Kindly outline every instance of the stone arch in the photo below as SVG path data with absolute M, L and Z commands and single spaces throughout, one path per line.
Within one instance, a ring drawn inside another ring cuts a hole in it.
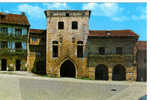
M 2 71 L 6 71 L 7 69 L 7 60 L 6 59 L 2 59 L 1 62 L 1 69 Z
M 76 68 L 74 64 L 71 60 L 66 60 L 61 64 L 60 71 L 60 77 L 76 77 Z
M 96 66 L 95 71 L 95 80 L 108 80 L 108 69 L 104 64 L 100 64 Z
M 116 65 L 115 65 L 112 72 L 112 80 L 126 80 L 126 70 L 124 66 L 120 64 Z

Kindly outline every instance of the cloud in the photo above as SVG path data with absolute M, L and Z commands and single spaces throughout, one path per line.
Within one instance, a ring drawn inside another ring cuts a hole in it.
M 112 17 L 112 20 L 115 21 L 124 21 L 129 20 L 128 17 L 124 16 L 119 16 L 121 17 Z
M 96 3 L 89 3 L 87 4 L 83 4 L 83 9 L 86 10 L 95 10 L 95 6 L 96 7 L 99 5 Z
M 124 9 L 120 7 L 119 6 L 117 3 L 88 3 L 83 5 L 83 10 L 91 10 L 92 11 L 92 15 L 99 16 L 104 16 L 110 18 L 115 21 L 117 21 L 121 20 L 121 21 L 126 19 L 125 16 L 121 16 L 124 18 L 120 19 L 121 15 L 120 15 L 123 11 Z
M 24 12 L 30 16 L 30 17 L 37 18 L 38 17 L 39 18 L 43 18 L 44 16 L 44 9 L 41 8 L 37 6 L 33 6 L 28 4 L 22 4 L 24 5 L 19 5 L 18 8 L 19 11 Z
M 129 14 L 132 12 L 124 9 L 126 8 L 122 7 L 120 7 L 118 3 L 86 3 L 88 4 L 83 4 L 83 5 L 82 9 L 85 10 L 90 10 L 92 11 L 92 15 L 97 16 L 104 16 L 112 20 L 113 21 L 120 21 L 135 20 L 142 20 L 146 19 L 146 8 L 144 7 L 138 7 L 136 8 L 136 12 L 140 13 L 136 15 L 137 14 Z
M 133 15 L 130 17 L 134 20 L 145 20 L 146 18 L 146 13 L 147 15 L 146 8 L 142 9 L 144 8 L 139 8 L 139 15 Z M 140 9 L 141 9 L 141 10 L 140 11 Z
M 83 6 L 83 10 L 92 10 L 92 12 L 94 15 L 103 16 L 114 16 L 121 12 L 123 9 L 119 7 L 120 6 L 116 3 L 87 3 L 89 4 L 84 4 Z
M 55 10 L 64 10 L 69 9 L 69 8 L 66 3 L 50 3 L 52 4 L 48 3 L 44 3 L 43 6 L 44 6 L 48 9 Z

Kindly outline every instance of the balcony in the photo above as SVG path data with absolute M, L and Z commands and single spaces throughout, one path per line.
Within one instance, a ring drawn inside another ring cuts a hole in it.
M 15 55 L 22 56 L 27 56 L 27 50 L 21 49 L 23 48 L 16 49 L 2 48 L 0 48 L 0 56 L 17 56 Z
M 97 53 L 89 53 L 88 56 L 88 58 L 94 60 L 92 59 L 97 60 L 112 62 L 120 62 L 118 61 L 122 62 L 129 61 L 133 61 L 134 60 L 134 56 L 131 54 L 124 54 L 120 55 L 116 54 L 107 54 L 101 55 Z
M 29 38 L 28 37 L 27 35 L 18 35 L 5 33 L 0 32 L 0 40 L 10 41 L 14 41 L 18 42 L 25 41 Z

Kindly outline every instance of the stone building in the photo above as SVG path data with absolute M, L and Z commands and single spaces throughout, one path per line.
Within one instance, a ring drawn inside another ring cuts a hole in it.
M 136 44 L 138 39 L 138 35 L 134 32 L 130 30 L 89 30 L 89 22 L 91 11 L 87 10 L 48 10 L 44 12 L 46 16 L 47 22 L 47 30 L 33 29 L 27 30 L 28 35 L 27 48 L 27 70 L 30 71 L 41 74 L 46 74 L 50 76 L 59 77 L 68 77 L 83 78 L 87 78 L 99 80 L 136 80 L 138 72 L 137 68 L 139 64 L 136 56 L 138 56 L 137 51 Z
M 7 71 L 16 70 L 27 70 L 27 63 L 26 65 L 27 57 L 27 44 L 28 36 L 29 26 L 30 26 L 27 18 L 23 12 L 21 15 L 14 14 L 10 14 L 2 13 L 0 11 L 0 69 L 3 71 L 9 70 Z
M 147 50 L 146 49 L 147 45 L 146 41 L 139 41 L 136 43 L 137 51 L 137 60 L 136 58 L 137 62 L 137 81 L 146 81 L 147 79 L 147 64 L 146 66 L 147 62 Z

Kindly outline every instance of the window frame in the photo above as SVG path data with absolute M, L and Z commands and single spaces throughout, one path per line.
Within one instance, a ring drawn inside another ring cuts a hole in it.
M 63 21 L 59 21 L 58 24 L 58 30 L 63 30 L 64 28 L 64 22 Z M 62 24 L 62 25 L 59 24 L 63 23 Z
M 72 21 L 72 30 L 78 30 L 78 22 L 76 21 Z M 76 24 L 75 25 L 75 23 L 76 23 Z
M 8 48 L 8 42 L 6 41 L 1 41 L 1 48 Z
M 83 46 L 83 41 L 77 41 L 77 57 L 79 58 L 83 58 L 84 57 Z
M 8 33 L 8 27 L 0 27 L 0 32 L 4 33 Z
M 15 28 L 15 35 L 19 35 L 18 36 L 22 35 L 22 29 L 20 28 Z
M 57 58 L 59 56 L 58 51 L 59 47 L 58 49 L 58 41 L 52 41 L 52 56 L 53 58 Z
M 122 55 L 123 53 L 123 48 L 121 47 L 116 47 L 116 54 L 118 55 Z
M 101 55 L 105 55 L 105 47 L 99 47 L 99 54 Z

